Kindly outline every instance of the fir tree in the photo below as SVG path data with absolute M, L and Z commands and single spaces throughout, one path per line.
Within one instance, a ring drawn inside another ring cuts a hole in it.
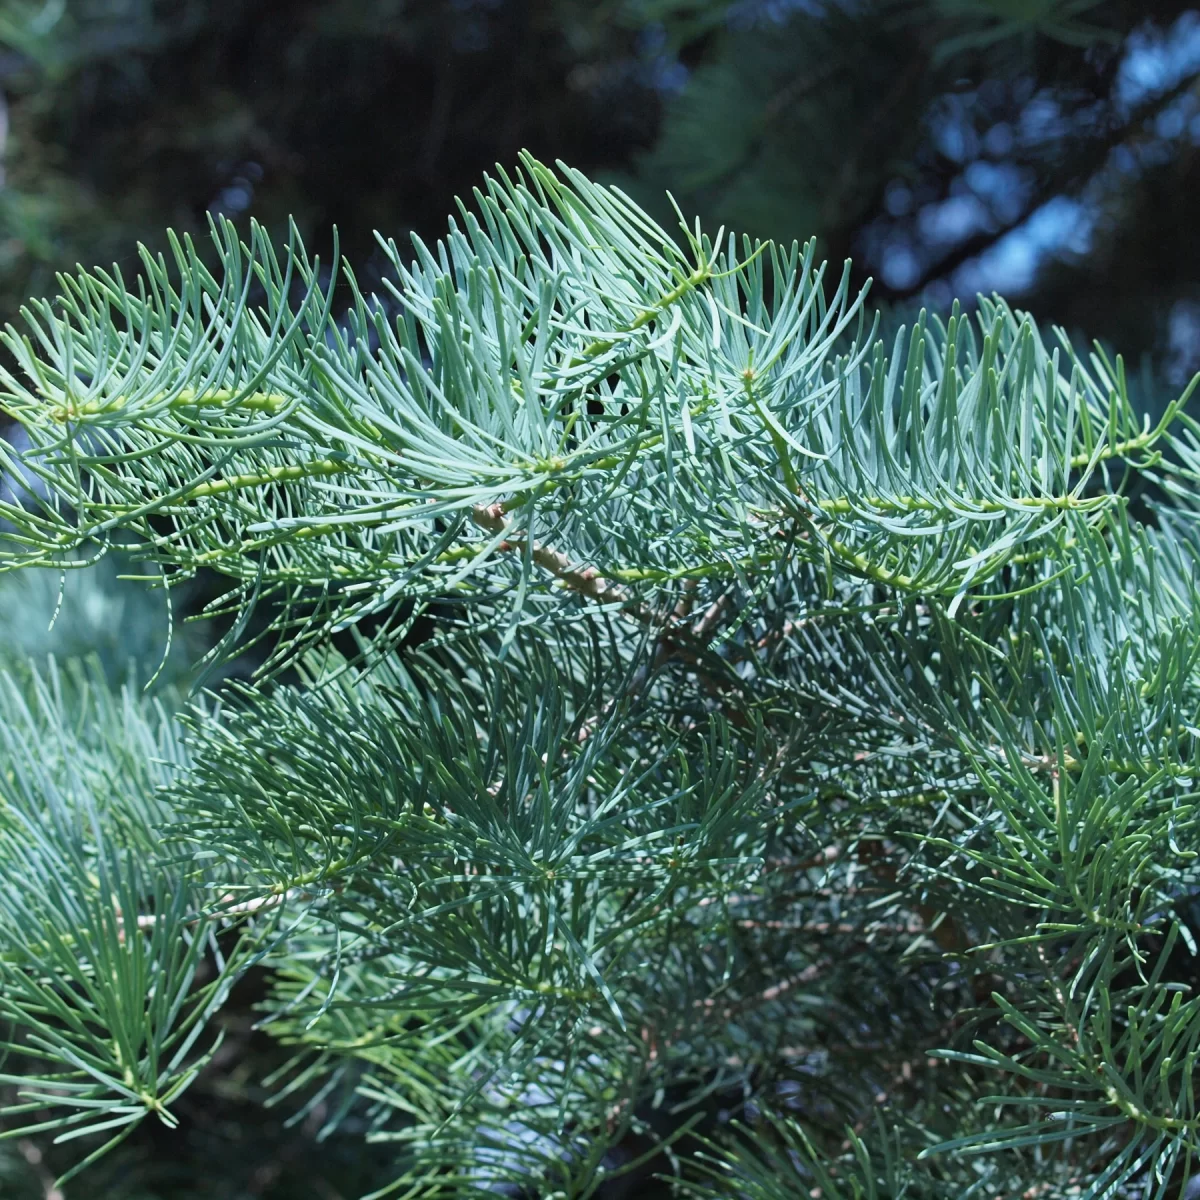
M 127 281 L 120 270 L 75 273 L 6 333 L 0 402 L 28 443 L 0 456 L 14 487 L 0 509 L 0 565 L 63 571 L 132 548 L 168 591 L 210 568 L 230 579 L 211 670 L 251 640 L 272 640 L 256 678 L 201 692 L 181 711 L 74 672 L 11 670 L 0 688 L 0 1003 L 5 1029 L 5 1131 L 84 1139 L 83 1170 L 149 1118 L 163 1123 L 217 1051 L 220 1007 L 251 966 L 271 974 L 263 1025 L 291 1055 L 269 1083 L 303 1115 L 324 1106 L 323 1136 L 348 1121 L 395 1154 L 383 1194 L 588 1196 L 639 1162 L 610 1152 L 636 1132 L 691 1195 L 773 1197 L 1178 1196 L 1195 1170 L 1200 1003 L 1194 995 L 1200 652 L 1197 594 L 1200 428 L 1178 396 L 1155 425 L 1138 416 L 1120 358 L 1081 354 L 996 298 L 881 340 L 848 271 L 829 281 L 813 250 L 661 228 L 619 193 L 531 160 L 486 182 L 437 246 L 381 244 L 393 268 L 386 296 L 362 295 L 335 315 L 335 280 L 301 246 L 214 222 L 215 273 L 186 238 Z M 727 1136 L 695 1134 L 711 1097 L 741 1112 Z

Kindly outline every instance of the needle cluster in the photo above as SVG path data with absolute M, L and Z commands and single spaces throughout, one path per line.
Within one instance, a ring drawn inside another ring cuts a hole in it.
M 214 221 L 210 250 L 175 241 L 172 261 L 144 254 L 139 276 L 79 271 L 3 335 L 0 409 L 23 427 L 22 451 L 1 445 L 0 569 L 77 567 L 131 549 L 167 590 L 209 570 L 229 580 L 214 665 L 259 637 L 272 640 L 260 673 L 173 711 L 81 677 L 14 675 L 0 686 L 0 998 L 13 1102 L 3 1131 L 101 1137 L 83 1165 L 149 1117 L 162 1120 L 215 1052 L 215 1021 L 235 981 L 254 966 L 272 979 L 264 1026 L 295 1053 L 273 1085 L 331 1132 L 351 1117 L 372 1141 L 395 1143 L 395 1185 L 376 1195 L 465 1195 L 505 1188 L 582 1199 L 638 1163 L 615 1150 L 639 1134 L 693 1196 L 1176 1198 L 1200 1150 L 1197 747 L 1200 736 L 1200 427 L 1176 397 L 1153 424 L 1135 410 L 1121 359 L 1077 349 L 996 298 L 880 339 L 878 318 L 804 248 L 663 230 L 620 193 L 525 157 L 518 172 L 487 180 L 436 247 L 383 245 L 394 268 L 385 296 L 363 295 L 350 271 Z M 742 1133 L 702 1125 L 714 1097 L 740 1112 Z

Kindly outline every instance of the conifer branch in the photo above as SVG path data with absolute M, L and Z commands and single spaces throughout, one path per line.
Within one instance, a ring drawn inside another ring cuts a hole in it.
M 1103 1195 L 1167 1179 L 1196 1147 L 1200 1010 L 1179 967 L 1200 872 L 1195 760 L 1200 724 L 1200 427 L 1176 397 L 1153 426 L 1133 407 L 1121 359 L 1082 354 L 997 298 L 942 322 L 924 314 L 884 345 L 844 273 L 830 283 L 812 249 L 662 230 L 625 196 L 530 159 L 486 182 L 436 247 L 382 245 L 391 267 L 386 303 L 323 271 L 292 232 L 281 255 L 263 230 L 213 222 L 214 270 L 184 241 L 129 286 L 116 269 L 65 276 L 58 302 L 34 301 L 4 340 L 0 408 L 23 426 L 29 449 L 0 448 L 17 499 L 0 507 L 0 568 L 79 565 L 126 539 L 173 584 L 209 566 L 229 577 L 227 650 L 268 630 L 280 643 L 262 673 L 174 716 L 83 678 L 0 675 L 0 1010 L 12 1027 L 14 1113 L 61 1133 L 125 1131 L 152 1112 L 163 1120 L 212 1055 L 202 1037 L 251 962 L 270 978 L 266 1029 L 302 1053 L 288 1095 L 358 1080 L 356 1119 L 404 1144 L 403 1185 L 420 1191 L 504 1181 L 580 1197 L 595 1191 L 608 1142 L 669 1094 L 681 1109 L 730 1088 L 761 1107 L 796 1080 L 816 1098 L 772 1128 L 787 1150 L 776 1171 L 730 1151 L 732 1190 L 773 1200 L 797 1178 L 836 1195 L 852 1166 L 887 1194 L 995 1195 L 1001 1178 L 1039 1188 L 1049 1167 Z M 1134 477 L 1158 505 L 1151 526 L 1128 499 Z M 348 661 L 335 635 L 378 619 Z

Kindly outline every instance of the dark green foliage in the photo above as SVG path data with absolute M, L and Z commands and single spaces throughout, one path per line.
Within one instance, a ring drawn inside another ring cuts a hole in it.
M 9 100 L 4 188 L 0 188 L 0 310 L 7 318 L 27 296 L 53 290 L 54 272 L 83 262 L 131 261 L 139 239 L 161 248 L 164 227 L 203 231 L 207 210 L 235 217 L 249 209 L 272 228 L 285 228 L 289 217 L 324 244 L 335 222 L 346 232 L 355 262 L 369 272 L 373 229 L 438 231 L 454 194 L 468 191 L 486 163 L 514 160 L 523 146 L 549 154 L 567 146 L 591 164 L 624 163 L 630 148 L 649 142 L 659 101 L 637 59 L 635 27 L 591 20 L 570 2 L 540 0 L 518 3 L 404 3 L 382 0 L 6 0 L 0 6 L 0 81 Z M 571 74 L 583 65 L 600 73 L 589 89 Z

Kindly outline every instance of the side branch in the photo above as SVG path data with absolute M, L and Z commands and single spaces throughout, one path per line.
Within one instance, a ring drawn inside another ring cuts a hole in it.
M 630 598 L 626 590 L 610 583 L 593 568 L 575 568 L 563 553 L 534 541 L 531 552 L 531 559 L 571 590 L 605 603 L 630 604 Z M 476 506 L 473 511 L 473 519 L 477 525 L 491 533 L 503 533 L 510 525 L 505 519 L 505 506 L 497 503 L 489 506 Z M 525 550 L 525 538 L 515 537 L 501 542 L 501 549 Z

